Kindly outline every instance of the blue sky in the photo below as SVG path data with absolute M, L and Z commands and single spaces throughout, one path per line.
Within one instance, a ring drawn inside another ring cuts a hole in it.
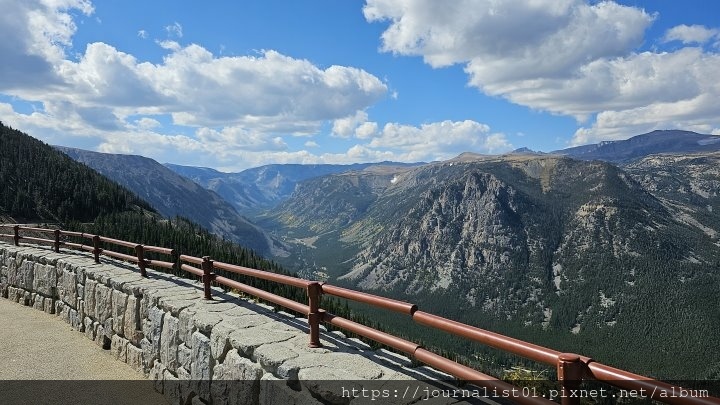
M 165 162 L 234 171 L 270 163 L 347 163 L 363 161 L 427 161 L 450 158 L 466 151 L 495 154 L 522 147 L 546 151 L 604 140 L 621 139 L 658 129 L 678 128 L 720 135 L 720 5 L 702 0 L 675 1 L 497 0 L 352 0 L 180 1 L 0 0 L 4 14 L 0 19 L 2 63 L 0 67 L 0 120 L 48 143 L 113 153 L 140 154 Z

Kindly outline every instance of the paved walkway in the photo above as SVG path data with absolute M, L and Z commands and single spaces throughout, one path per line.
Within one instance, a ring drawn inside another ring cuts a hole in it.
M 153 389 L 153 383 L 122 362 L 115 359 L 108 351 L 104 351 L 82 334 L 74 330 L 58 317 L 0 298 L 0 394 L 0 403 L 8 404 L 167 404 L 164 397 Z

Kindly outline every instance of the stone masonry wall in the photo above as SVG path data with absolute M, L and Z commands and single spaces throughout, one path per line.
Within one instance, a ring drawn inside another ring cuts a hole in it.
M 110 350 L 116 358 L 155 381 L 155 386 L 172 404 L 340 404 L 368 402 L 370 393 L 387 394 L 380 403 L 410 404 L 427 398 L 427 391 L 410 384 L 419 380 L 438 379 L 448 377 L 426 367 L 413 367 L 408 358 L 383 350 L 374 350 L 358 340 L 345 338 L 341 333 L 324 331 L 321 338 L 324 348 L 308 348 L 307 321 L 219 290 L 213 291 L 214 299 L 210 301 L 202 299 L 202 284 L 148 269 L 149 278 L 142 278 L 136 268 L 104 257 L 101 264 L 95 264 L 91 255 L 73 251 L 52 252 L 50 248 L 15 246 L 0 241 L 0 295 L 4 298 L 59 316 L 103 349 Z M 436 398 L 425 403 L 455 403 L 459 400 Z M 356 388 L 355 395 L 349 395 L 351 388 Z M 362 388 L 367 388 L 366 395 L 360 395 Z

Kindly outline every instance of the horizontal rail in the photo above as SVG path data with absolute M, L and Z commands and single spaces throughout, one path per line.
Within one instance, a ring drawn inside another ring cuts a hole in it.
M 55 230 L 50 229 L 33 227 L 23 226 L 19 226 L 18 230 L 24 230 L 36 232 L 52 232 Z
M 302 314 L 309 314 L 309 306 L 297 302 L 247 285 L 225 277 L 220 276 L 216 276 L 214 281 L 220 284 L 241 291 L 292 310 Z
M 41 238 L 33 237 L 22 236 L 21 238 L 20 236 L 20 240 L 24 240 L 36 242 L 41 243 L 46 243 L 53 244 L 56 242 L 53 240 Z
M 513 401 L 523 404 L 534 405 L 557 405 L 557 403 L 541 397 L 532 395 L 536 393 L 529 390 L 524 390 L 491 376 L 487 375 L 443 357 L 422 348 L 418 348 L 414 355 L 416 359 L 432 367 L 450 374 L 478 386 L 483 386 L 504 394 L 513 399 Z
M 230 272 L 276 282 L 301 288 L 307 288 L 311 283 L 310 281 L 306 280 L 270 272 L 230 264 L 219 262 L 214 262 L 213 264 L 214 268 L 225 270 Z
M 86 245 L 77 243 L 67 242 L 61 242 L 61 245 L 73 248 L 90 252 L 93 252 L 94 248 L 91 246 Z
M 102 236 L 99 237 L 100 241 L 130 248 L 134 248 L 139 245 L 139 244 L 111 238 L 110 238 Z
M 180 260 L 188 262 L 195 264 L 201 264 L 203 263 L 203 259 L 197 257 L 185 255 L 181 255 L 179 256 Z
M 183 264 L 181 264 L 180 268 L 185 271 L 198 276 L 203 276 L 203 270 L 189 265 Z
M 569 389 L 583 379 L 592 379 L 628 390 L 642 390 L 655 400 L 671 404 L 684 405 L 720 405 L 720 399 L 711 397 L 677 396 L 680 387 L 598 363 L 587 357 L 564 353 L 492 332 L 418 310 L 417 305 L 335 286 L 246 267 L 213 261 L 208 257 L 180 255 L 179 260 L 202 266 L 198 268 L 181 262 L 179 269 L 201 277 L 205 286 L 205 299 L 211 299 L 210 283 L 213 282 L 251 295 L 299 313 L 307 315 L 310 328 L 310 347 L 320 347 L 317 326 L 320 321 L 342 328 L 410 355 L 428 365 L 477 385 L 513 393 L 513 400 L 520 403 L 536 405 L 554 403 L 543 398 L 521 396 L 526 391 L 429 351 L 412 342 L 326 312 L 319 307 L 321 293 L 360 302 L 411 316 L 416 323 L 446 332 L 542 363 L 556 366 L 563 389 Z M 143 276 L 147 265 L 174 269 L 175 263 L 144 259 L 144 252 L 152 252 L 175 256 L 174 249 L 144 245 L 85 233 L 47 229 L 0 223 L 0 228 L 13 229 L 14 235 L 0 233 L 0 237 L 13 238 L 16 245 L 20 240 L 53 244 L 57 252 L 60 245 L 93 252 L 97 263 L 99 254 L 137 263 Z M 220 269 L 239 274 L 307 289 L 309 306 L 294 301 L 216 274 L 213 269 Z M 134 248 L 138 257 L 99 248 L 98 241 Z M 55 233 L 55 240 L 18 235 L 20 230 Z M 93 246 L 59 240 L 59 235 L 94 239 Z M 563 405 L 580 403 L 572 398 L 562 398 Z
M 407 354 L 413 355 L 420 345 L 375 329 L 329 313 L 324 313 L 322 320 L 327 323 L 347 330 L 403 352 Z
M 74 237 L 78 237 L 91 239 L 96 235 L 79 232 L 67 231 L 60 231 L 61 235 L 69 236 Z
M 169 269 L 173 269 L 175 265 L 174 263 L 165 261 L 155 260 L 145 259 L 145 261 L 146 265 L 151 266 L 164 268 Z
M 599 363 L 591 362 L 586 365 L 591 377 L 596 380 L 608 383 L 617 387 L 629 390 L 641 391 L 648 397 L 673 405 L 716 405 L 720 404 L 720 399 L 709 397 L 681 396 L 678 395 L 680 387 L 612 367 Z
M 139 262 L 138 258 L 134 256 L 129 255 L 116 252 L 107 250 L 103 250 L 102 249 L 101 254 L 112 257 L 132 262 L 136 263 Z
M 147 252 L 152 252 L 159 253 L 171 256 L 175 254 L 175 250 L 173 249 L 166 248 L 162 247 L 152 246 L 143 245 L 144 250 Z
M 412 315 L 418 309 L 417 305 L 365 293 L 326 284 L 322 284 L 321 289 L 322 293 L 372 305 L 381 308 L 390 310 L 408 315 Z
M 557 351 L 485 330 L 467 325 L 441 317 L 421 311 L 416 311 L 412 317 L 414 321 L 422 325 L 445 331 L 458 336 L 462 337 L 536 361 L 554 366 L 558 363 L 558 358 L 561 352 Z
M 10 239 L 14 238 L 14 235 L 10 234 L 0 234 L 0 237 L 10 238 Z

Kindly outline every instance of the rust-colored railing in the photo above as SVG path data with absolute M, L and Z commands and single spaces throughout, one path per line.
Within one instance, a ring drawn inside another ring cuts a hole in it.
M 578 405 L 584 393 L 579 390 L 583 380 L 596 380 L 664 403 L 682 405 L 720 405 L 720 399 L 708 396 L 693 395 L 699 390 L 689 390 L 599 363 L 588 357 L 572 353 L 564 353 L 461 323 L 418 310 L 417 305 L 327 284 L 215 261 L 207 257 L 180 255 L 179 269 L 202 278 L 205 299 L 212 299 L 212 283 L 219 284 L 254 296 L 308 316 L 310 347 L 321 347 L 319 324 L 325 322 L 400 351 L 430 366 L 478 386 L 508 395 L 514 401 L 524 404 L 555 404 L 533 391 L 520 388 L 438 355 L 412 342 L 329 313 L 320 308 L 320 297 L 324 294 L 343 298 L 410 316 L 416 323 L 436 329 L 541 363 L 556 367 L 561 388 L 554 396 L 560 399 L 562 405 Z M 174 263 L 144 259 L 144 252 L 155 252 L 175 257 L 172 249 L 150 246 L 89 234 L 14 225 L 0 225 L 0 228 L 13 228 L 13 234 L 0 234 L 0 238 L 11 238 L 17 246 L 21 240 L 52 245 L 57 253 L 60 246 L 92 252 L 98 264 L 100 254 L 136 263 L 143 277 L 147 277 L 145 267 L 151 266 L 174 268 Z M 216 274 L 216 269 L 304 289 L 308 296 L 308 304 L 303 304 Z M 136 256 L 119 253 L 101 248 L 101 242 L 127 247 L 135 250 Z M 19 235 L 20 230 L 54 234 L 54 240 Z M 92 246 L 62 241 L 63 235 L 92 240 Z
M 147 277 L 146 270 L 147 266 L 159 267 L 169 269 L 174 268 L 175 264 L 167 261 L 153 260 L 145 258 L 145 252 L 153 252 L 172 256 L 176 255 L 174 250 L 162 247 L 149 246 L 91 234 L 86 233 L 13 225 L 4 225 L 0 224 L 0 228 L 9 228 L 13 230 L 13 234 L 0 234 L 0 238 L 11 238 L 17 247 L 21 241 L 28 241 L 40 244 L 51 244 L 55 252 L 59 252 L 61 246 L 93 253 L 95 262 L 100 264 L 100 254 L 137 264 L 143 277 Z M 104 248 L 105 243 L 120 246 L 135 250 L 135 255 L 129 255 Z M 52 233 L 54 237 L 50 239 L 20 235 L 20 230 L 37 233 Z M 88 245 L 82 243 L 68 242 L 62 237 L 74 237 L 81 240 L 90 240 L 92 244 Z

